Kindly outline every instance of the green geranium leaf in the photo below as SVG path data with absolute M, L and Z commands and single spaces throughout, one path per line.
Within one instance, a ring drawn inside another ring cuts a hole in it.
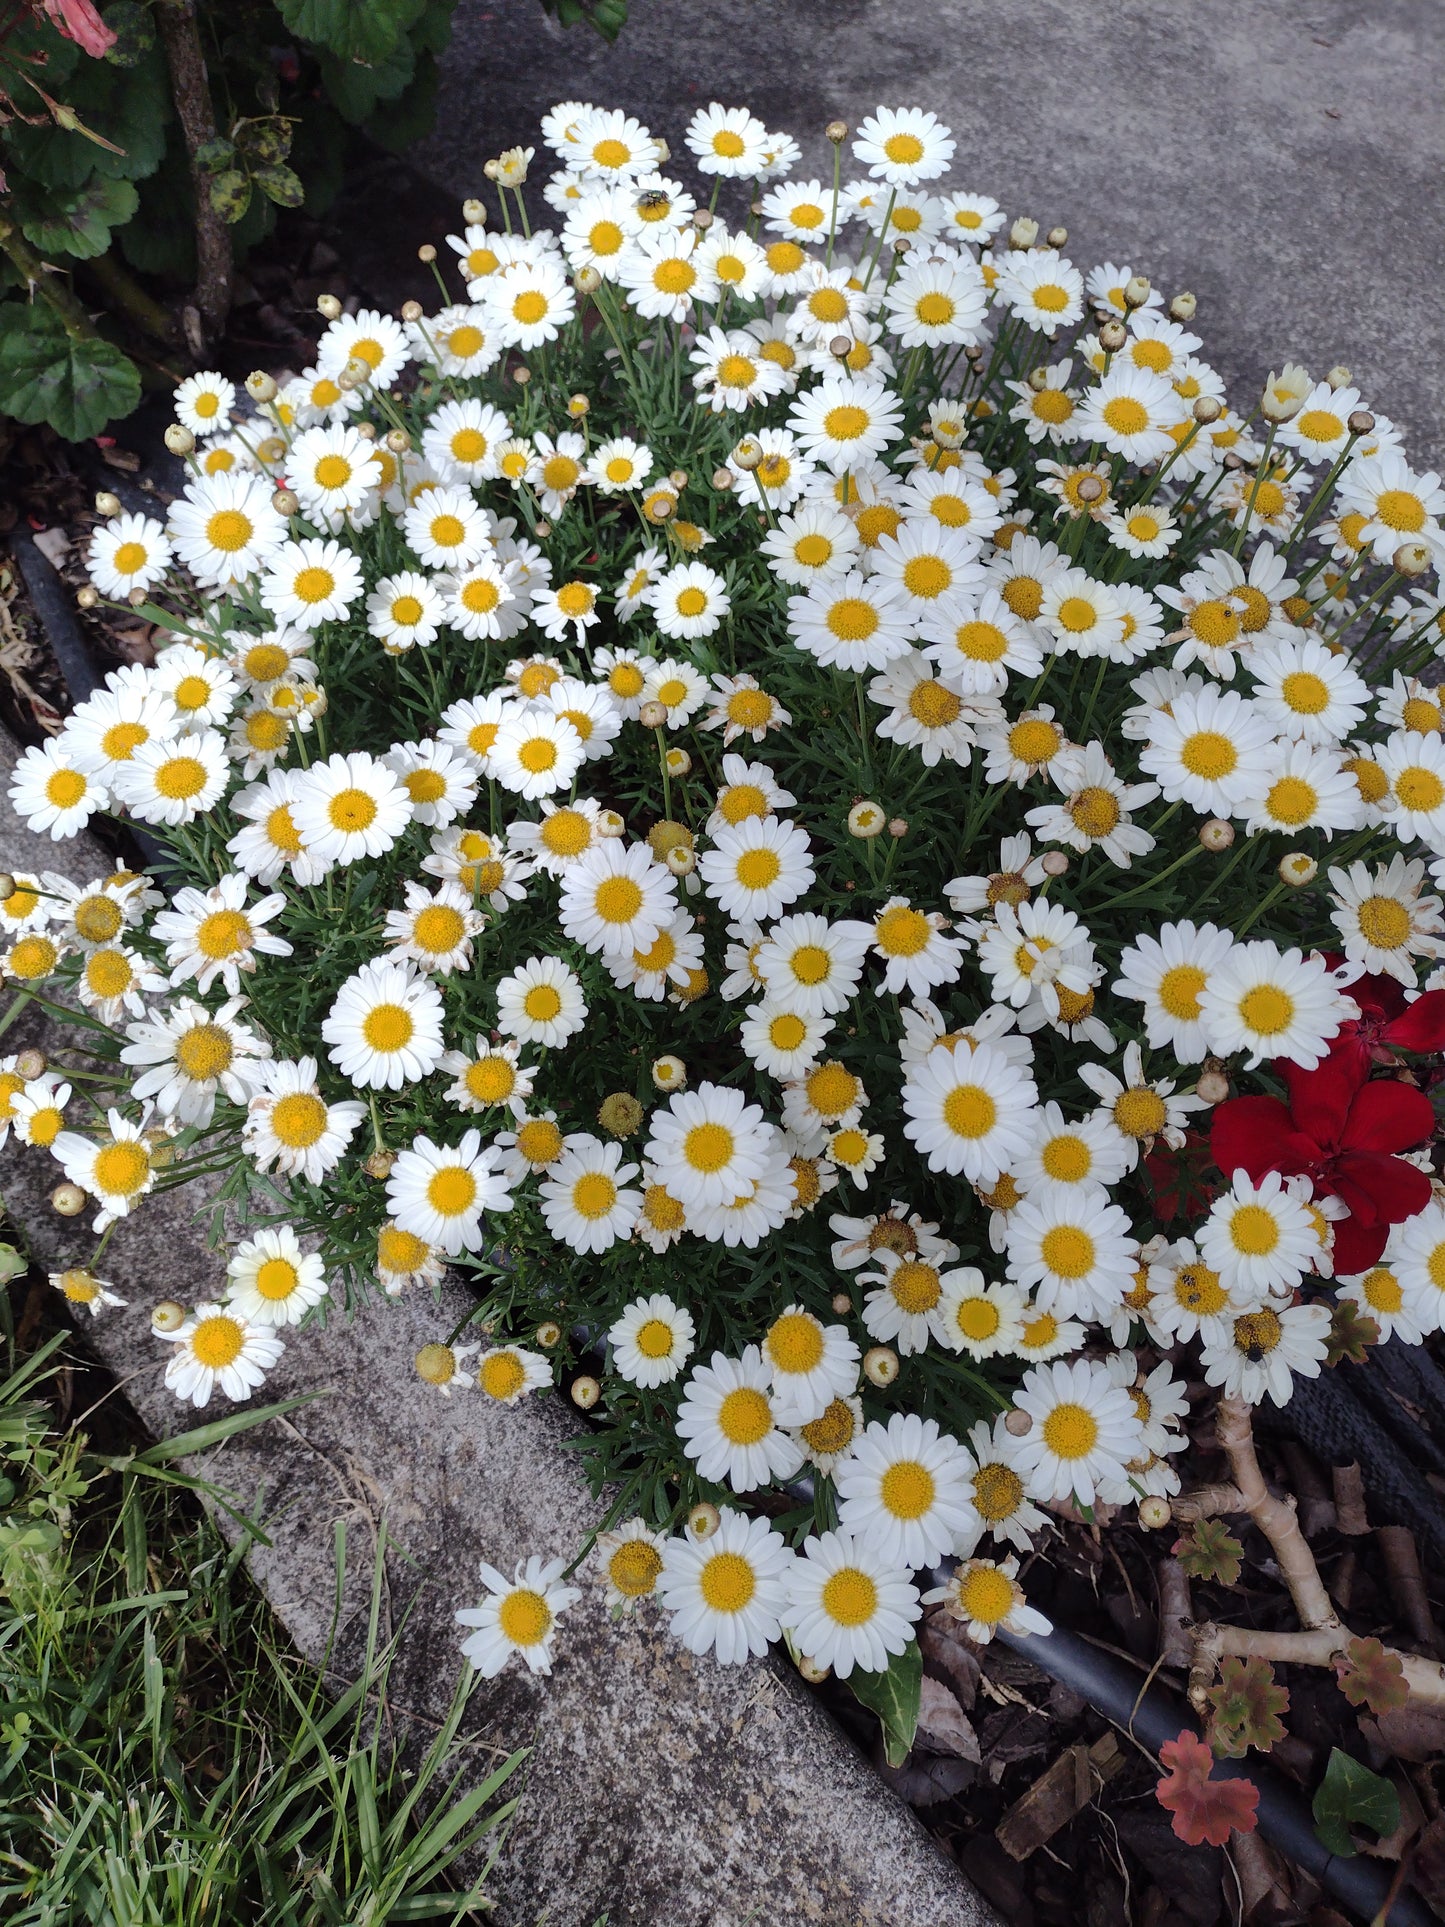
M 138 191 L 130 181 L 96 177 L 80 189 L 47 191 L 31 180 L 17 183 L 15 199 L 23 233 L 32 246 L 45 256 L 65 255 L 88 260 L 107 251 L 113 228 L 130 220 L 138 204 Z
M 305 188 L 299 176 L 288 166 L 276 164 L 256 168 L 252 176 L 253 183 L 277 206 L 288 208 L 299 208 L 305 201 Z
M 347 122 L 359 126 L 369 119 L 382 101 L 393 100 L 404 93 L 412 79 L 416 64 L 416 56 L 410 40 L 403 38 L 384 59 L 372 64 L 361 64 L 323 55 L 320 64 L 323 83 L 328 98 Z
M 84 440 L 101 432 L 110 421 L 129 414 L 139 404 L 141 389 L 138 369 L 121 350 L 101 338 L 72 338 L 51 311 L 41 306 L 12 302 L 0 306 L 0 410 L 25 423 L 47 423 L 66 440 Z
M 287 26 L 300 38 L 335 55 L 340 60 L 373 64 L 387 59 L 426 9 L 426 0 L 277 0 L 277 8 Z
M 418 57 L 414 79 L 397 100 L 380 103 L 366 125 L 367 134 L 380 145 L 395 153 L 403 153 L 428 133 L 434 125 L 439 78 L 437 63 L 429 52 Z
M 1349 1832 L 1350 1825 L 1364 1826 L 1383 1838 L 1395 1832 L 1401 1821 L 1399 1797 L 1394 1786 L 1336 1747 L 1312 1803 L 1316 1836 L 1329 1852 L 1339 1857 L 1352 1857 L 1356 1850 Z
M 212 206 L 226 222 L 233 225 L 242 219 L 250 206 L 252 195 L 252 182 L 250 176 L 238 169 L 229 168 L 214 177 L 210 184 L 209 193 Z
M 922 1666 L 920 1648 L 914 1639 L 901 1655 L 895 1656 L 885 1672 L 865 1672 L 855 1669 L 848 1681 L 855 1697 L 878 1716 L 882 1725 L 885 1755 L 890 1766 L 901 1766 L 911 1747 L 918 1723 L 921 1695 Z
M 42 85 L 76 115 L 81 125 L 112 146 L 103 146 L 84 132 L 49 123 L 32 127 L 13 121 L 6 130 L 5 143 L 17 161 L 11 178 L 22 174 L 53 190 L 78 189 L 97 174 L 118 179 L 146 179 L 163 159 L 172 113 L 168 72 L 159 46 L 140 52 L 134 66 L 118 70 L 105 60 L 86 60 L 62 88 L 47 71 Z

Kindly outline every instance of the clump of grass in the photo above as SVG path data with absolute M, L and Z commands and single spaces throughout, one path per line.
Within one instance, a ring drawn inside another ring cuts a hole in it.
M 407 1754 L 386 1698 L 395 1642 L 381 1637 L 382 1534 L 363 1663 L 356 1683 L 333 1700 L 321 1672 L 299 1658 L 241 1567 L 249 1536 L 229 1547 L 198 1500 L 198 1483 L 176 1469 L 178 1459 L 268 1415 L 248 1412 L 139 1451 L 103 1454 L 76 1428 L 61 1432 L 43 1394 L 57 1373 L 61 1332 L 20 1362 L 7 1318 L 0 1378 L 0 1916 L 12 1927 L 227 1927 L 246 1919 L 277 1927 L 349 1927 L 415 1920 L 474 1921 L 503 1824 L 515 1804 L 498 1798 L 521 1758 L 515 1754 L 473 1785 L 472 1745 L 459 1736 L 472 1680 L 465 1674 L 423 1759 Z

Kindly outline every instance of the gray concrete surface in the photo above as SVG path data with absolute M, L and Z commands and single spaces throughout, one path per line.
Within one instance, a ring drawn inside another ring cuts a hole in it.
M 478 1781 L 515 1747 L 528 1746 L 520 1810 L 488 1889 L 503 1927 L 682 1927 L 996 1927 L 992 1913 L 850 1745 L 784 1662 L 728 1668 L 687 1655 L 650 1612 L 615 1630 L 587 1580 L 584 1600 L 563 1622 L 550 1681 L 514 1669 L 476 1688 L 466 1728 Z M 335 1601 L 334 1524 L 346 1521 L 349 1561 L 335 1671 L 349 1680 L 364 1642 L 377 1533 L 383 1523 L 399 1550 L 388 1565 L 388 1626 L 406 1621 L 391 1685 L 391 1708 L 425 1742 L 448 1706 L 459 1667 L 456 1606 L 477 1603 L 479 1558 L 507 1568 L 523 1553 L 572 1554 L 601 1514 L 566 1443 L 582 1421 L 557 1399 L 538 1396 L 510 1412 L 434 1393 L 414 1376 L 418 1346 L 453 1329 L 473 1302 L 459 1285 L 446 1286 L 437 1305 L 424 1293 L 294 1336 L 265 1389 L 266 1400 L 313 1392 L 315 1402 L 234 1439 L 187 1469 L 216 1483 L 262 1520 L 273 1543 L 253 1548 L 249 1566 L 304 1656 L 322 1661 Z M 147 1307 L 165 1296 L 188 1304 L 218 1295 L 223 1268 L 192 1223 L 182 1192 L 155 1200 L 116 1227 L 101 1270 L 132 1303 L 82 1330 L 155 1436 L 173 1435 L 232 1408 L 223 1398 L 198 1415 L 162 1387 L 166 1348 L 150 1335 Z M 59 1168 L 11 1142 L 0 1153 L 0 1195 L 40 1264 L 59 1269 L 89 1254 L 92 1235 L 47 1206 Z M 0 731 L 0 867 L 55 868 L 84 881 L 113 867 L 87 836 L 59 845 L 31 836 L 10 812 L 6 793 L 16 746 Z M 23 1018 L 5 1039 L 44 1040 Z
M 460 0 L 443 76 L 436 131 L 408 157 L 459 195 L 484 191 L 483 160 L 515 141 L 535 142 L 538 115 L 558 99 L 578 97 L 631 110 L 680 149 L 684 123 L 699 103 L 745 104 L 804 143 L 808 167 L 823 166 L 822 127 L 836 114 L 854 124 L 880 102 L 933 108 L 957 134 L 953 184 L 993 194 L 1009 211 L 1068 226 L 1075 260 L 1127 262 L 1170 292 L 1188 285 L 1201 297 L 1199 327 L 1209 356 L 1247 398 L 1271 366 L 1300 359 L 1319 375 L 1339 361 L 1354 369 L 1368 400 L 1399 423 L 1420 466 L 1445 461 L 1445 40 L 1440 0 L 1112 0 L 667 0 L 632 0 L 630 25 L 612 49 L 584 29 L 563 32 L 530 0 Z

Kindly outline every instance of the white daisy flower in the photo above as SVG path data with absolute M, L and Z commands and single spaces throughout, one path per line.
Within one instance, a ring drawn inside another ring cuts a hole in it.
M 764 124 L 745 108 L 726 108 L 714 101 L 709 107 L 697 111 L 688 123 L 685 139 L 700 173 L 726 178 L 755 178 L 762 172 L 769 149 L 770 136 Z
M 858 1383 L 859 1349 L 840 1324 L 825 1325 L 799 1304 L 788 1305 L 767 1327 L 762 1342 L 762 1357 L 771 1375 L 771 1402 L 776 1420 L 786 1427 L 797 1428 L 821 1416 L 835 1398 L 851 1396 Z
M 582 477 L 587 451 L 582 435 L 568 431 L 554 439 L 542 433 L 535 434 L 535 464 L 527 477 L 537 491 L 543 513 L 554 518 L 562 512 L 575 493 Z
M 229 996 L 238 995 L 241 975 L 255 973 L 259 955 L 291 956 L 293 945 L 265 927 L 287 906 L 284 896 L 274 893 L 249 904 L 247 900 L 248 878 L 231 871 L 205 892 L 188 886 L 177 892 L 171 908 L 155 916 L 151 936 L 164 943 L 173 985 L 194 977 L 201 993 L 219 978 Z
M 176 554 L 204 588 L 225 588 L 253 577 L 288 540 L 288 524 L 272 504 L 273 483 L 261 475 L 241 471 L 188 482 L 181 498 L 172 504 L 168 516 L 168 533 Z
M 984 281 L 971 255 L 908 261 L 888 287 L 883 298 L 890 331 L 904 348 L 934 348 L 974 342 L 982 337 L 987 309 Z
M 660 1181 L 655 1168 L 645 1161 L 643 1167 L 643 1203 L 635 1228 L 635 1235 L 653 1251 L 659 1255 L 677 1243 L 687 1226 L 687 1208 L 670 1193 Z M 671 1060 L 680 1065 L 681 1060 Z
M 95 527 L 87 551 L 87 569 L 92 582 L 101 592 L 118 600 L 127 599 L 133 590 L 148 591 L 166 576 L 173 553 L 161 522 L 139 513 L 122 513 Z
M 584 758 L 584 744 L 573 723 L 552 712 L 512 707 L 505 714 L 489 754 L 490 772 L 505 789 L 527 800 L 537 800 L 571 784 Z
M 837 374 L 826 377 L 816 387 L 793 401 L 787 421 L 805 452 L 836 476 L 885 452 L 898 437 L 902 419 L 900 405 L 880 379 Z
M 726 1483 L 736 1492 L 747 1492 L 794 1476 L 804 1462 L 801 1447 L 780 1426 L 770 1393 L 771 1372 L 757 1346 L 747 1346 L 737 1361 L 715 1351 L 709 1364 L 696 1367 L 686 1382 L 674 1425 L 686 1456 L 695 1462 L 700 1477 L 716 1484 Z
M 185 1403 L 204 1408 L 218 1389 L 232 1401 L 245 1402 L 262 1384 L 285 1350 L 285 1344 L 271 1329 L 251 1322 L 225 1304 L 199 1303 L 175 1333 L 157 1333 L 174 1347 L 165 1371 L 165 1385 Z
M 971 1478 L 971 1500 L 981 1526 L 976 1537 L 960 1539 L 955 1548 L 960 1557 L 968 1557 L 984 1535 L 1006 1540 L 1021 1552 L 1031 1551 L 1035 1536 L 1048 1524 L 1045 1515 L 1029 1501 L 1028 1488 L 1013 1463 L 1017 1441 L 1007 1428 L 1005 1415 L 1000 1415 L 991 1428 L 987 1421 L 979 1421 L 970 1429 L 966 1443 L 975 1465 Z
M 235 1103 L 246 1105 L 263 1081 L 270 1060 L 270 1044 L 235 1018 L 247 1000 L 234 997 L 213 1014 L 191 999 L 182 997 L 150 1022 L 127 1024 L 126 1035 L 131 1041 L 122 1047 L 119 1061 L 141 1068 L 130 1089 L 134 1099 L 152 1099 L 159 1114 L 187 1125 L 208 1125 L 212 1120 L 218 1090 Z
M 727 1204 L 766 1173 L 773 1140 L 759 1107 L 747 1104 L 740 1092 L 704 1081 L 696 1091 L 674 1093 L 666 1109 L 654 1112 L 645 1154 L 667 1190 L 688 1208 Z
M 1150 1259 L 1147 1274 L 1149 1301 L 1143 1312 L 1150 1334 L 1163 1344 L 1200 1337 L 1225 1337 L 1230 1321 L 1254 1302 L 1257 1295 L 1241 1285 L 1238 1290 L 1201 1256 L 1195 1241 L 1187 1239 L 1165 1246 Z
M 726 619 L 732 606 L 724 578 L 716 571 L 699 562 L 688 562 L 670 569 L 648 589 L 646 597 L 659 633 L 668 640 L 694 640 L 714 634 Z
M 714 326 L 699 336 L 688 357 L 696 369 L 691 378 L 700 399 L 715 413 L 730 410 L 740 412 L 756 404 L 764 404 L 787 389 L 787 376 L 777 364 L 758 353 L 755 338 L 742 329 L 724 330 Z
M 492 519 L 478 508 L 468 488 L 454 484 L 431 486 L 406 509 L 402 523 L 406 541 L 424 565 L 436 569 L 466 570 L 487 551 Z
M 485 928 L 486 918 L 475 908 L 472 898 L 457 882 L 441 881 L 434 890 L 415 880 L 405 881 L 405 908 L 386 912 L 383 936 L 392 956 L 410 959 L 426 972 L 444 976 L 471 967 L 474 939 Z
M 1378 764 L 1388 783 L 1388 795 L 1382 804 L 1389 824 L 1400 841 L 1423 841 L 1434 851 L 1445 847 L 1445 741 L 1438 735 L 1407 731 L 1389 736 L 1376 753 Z
M 606 1605 L 615 1617 L 633 1612 L 643 1599 L 655 1595 L 663 1564 L 663 1556 L 667 1542 L 666 1535 L 650 1530 L 642 1518 L 632 1518 L 620 1527 L 598 1534 L 595 1549 L 596 1570 L 605 1588 Z
M 524 1044 L 535 1044 L 550 1048 L 560 1047 L 585 1026 L 587 1007 L 579 978 L 559 958 L 532 958 L 499 980 L 496 987 L 498 1012 L 497 1029 Z
M 788 1574 L 788 1601 L 783 1621 L 801 1651 L 816 1665 L 829 1667 L 842 1679 L 854 1671 L 883 1672 L 892 1657 L 905 1651 L 922 1608 L 908 1570 L 882 1558 L 866 1541 L 832 1531 L 807 1538 Z
M 918 625 L 924 655 L 933 661 L 946 685 L 967 695 L 990 695 L 1004 690 L 1010 672 L 1019 677 L 1037 676 L 1043 665 L 1043 654 L 1026 627 L 1010 610 L 995 590 L 989 588 L 976 597 L 965 597 L 958 606 L 923 615 Z
M 811 1018 L 836 1015 L 850 1002 L 857 991 L 868 946 L 869 926 L 847 921 L 832 923 L 815 912 L 796 912 L 774 922 L 757 954 L 756 967 L 772 1003 Z
M 839 1527 L 891 1563 L 910 1570 L 935 1564 L 951 1550 L 956 1537 L 972 1532 L 977 1521 L 966 1494 L 971 1461 L 955 1439 L 941 1432 L 936 1422 L 913 1413 L 895 1413 L 886 1425 L 870 1423 L 849 1456 L 834 1469 Z
M 561 1584 L 568 1561 L 560 1558 L 547 1562 L 534 1555 L 516 1565 L 512 1582 L 494 1567 L 482 1561 L 479 1571 L 486 1593 L 479 1607 L 459 1609 L 455 1617 L 460 1624 L 473 1629 L 461 1643 L 461 1653 L 484 1678 L 496 1678 L 514 1654 L 520 1655 L 531 1674 L 551 1673 L 552 1648 L 560 1615 L 582 1598 L 581 1590 Z
M 922 1595 L 923 1603 L 941 1605 L 950 1617 L 963 1622 L 966 1637 L 978 1644 L 988 1643 L 1001 1628 L 1016 1635 L 1048 1635 L 1053 1629 L 1049 1619 L 1027 1604 L 1025 1595 L 1017 1580 L 1018 1556 L 1011 1554 L 1001 1561 L 976 1558 L 962 1559 L 944 1585 Z
M 1292 742 L 1281 746 L 1274 757 L 1269 775 L 1258 780 L 1237 808 L 1245 816 L 1248 835 L 1274 830 L 1294 834 L 1306 829 L 1320 829 L 1328 839 L 1334 831 L 1360 828 L 1364 807 L 1353 773 L 1341 768 L 1337 752 L 1304 742 Z
M 815 879 L 808 836 L 800 827 L 782 818 L 753 818 L 715 832 L 714 846 L 700 855 L 698 869 L 708 893 L 727 915 L 758 921 L 771 920 L 780 916 L 792 902 L 809 891 Z
M 1133 1280 L 1137 1247 L 1127 1215 L 1094 1185 L 1060 1185 L 1044 1182 L 1031 1188 L 1010 1216 L 1008 1230 L 1008 1272 L 1022 1291 L 1031 1292 L 1039 1308 L 1096 1322 L 1107 1318 Z
M 1061 327 L 1068 328 L 1082 317 L 1084 284 L 1077 270 L 1056 249 L 1037 248 L 1026 251 L 1010 251 L 998 272 L 995 296 L 1031 329 L 1051 339 Z
M 1152 736 L 1140 753 L 1141 771 L 1157 780 L 1166 801 L 1186 801 L 1198 814 L 1228 817 L 1242 811 L 1251 796 L 1269 781 L 1276 759 L 1275 740 L 1269 720 L 1239 693 L 1211 685 L 1197 692 L 1182 692 L 1173 698 L 1169 711 L 1155 711 Z
M 946 173 L 956 147 L 949 128 L 932 113 L 919 109 L 893 109 L 882 107 L 861 122 L 851 148 L 856 158 L 867 166 L 871 177 L 895 188 L 937 178 Z
M 569 1138 L 563 1156 L 553 1164 L 540 1188 L 543 1217 L 552 1236 L 574 1250 L 596 1253 L 629 1236 L 641 1205 L 641 1192 L 625 1188 L 628 1180 L 639 1173 L 636 1163 L 623 1164 L 620 1144 L 601 1142 L 587 1133 Z
M 443 1051 L 441 1028 L 442 1001 L 432 982 L 409 963 L 375 961 L 362 966 L 342 983 L 321 1028 L 321 1037 L 331 1047 L 327 1055 L 342 1074 L 359 1087 L 398 1089 L 429 1074 L 440 1062 Z
M 117 766 L 109 780 L 114 794 L 141 822 L 174 826 L 191 822 L 211 808 L 224 792 L 231 773 L 223 737 L 213 731 L 203 730 L 168 740 L 155 739 L 139 745 L 126 763 Z
M 894 1346 L 902 1357 L 925 1351 L 930 1340 L 946 1344 L 951 1340 L 946 1324 L 945 1301 L 950 1283 L 961 1274 L 943 1269 L 958 1252 L 952 1244 L 930 1257 L 918 1252 L 899 1252 L 883 1245 L 871 1259 L 877 1270 L 859 1272 L 859 1285 L 874 1287 L 865 1298 L 862 1316 L 865 1327 L 872 1338 Z
M 304 1254 L 293 1228 L 286 1226 L 262 1231 L 238 1244 L 227 1263 L 228 1284 L 226 1310 L 252 1327 L 275 1327 L 301 1323 L 310 1310 L 329 1294 L 324 1262 L 319 1253 Z
M 536 1076 L 535 1068 L 520 1065 L 520 1045 L 514 1040 L 494 1045 L 481 1033 L 477 1034 L 472 1053 L 454 1050 L 445 1053 L 438 1066 L 456 1079 L 444 1094 L 446 1100 L 466 1112 L 481 1113 L 498 1106 L 516 1117 L 524 1116 Z
M 696 1344 L 696 1327 L 691 1314 L 663 1293 L 654 1293 L 629 1304 L 607 1332 L 612 1366 L 629 1382 L 650 1390 L 672 1381 L 682 1369 Z
M 483 1247 L 485 1235 L 481 1225 L 482 1213 L 510 1210 L 513 1199 L 498 1168 L 502 1160 L 496 1147 L 483 1148 L 479 1131 L 468 1131 L 455 1148 L 442 1147 L 423 1134 L 398 1154 L 386 1183 L 389 1212 L 397 1225 L 451 1256 Z
M 1014 1181 L 1026 1192 L 1036 1187 L 1113 1187 L 1132 1166 L 1132 1159 L 1112 1121 L 1097 1115 L 1067 1120 L 1059 1104 L 1051 1102 L 1042 1106 L 1034 1115 L 1036 1135 L 1032 1146 L 1013 1166 Z
M 1318 637 L 1302 636 L 1285 641 L 1273 641 L 1256 651 L 1247 665 L 1256 682 L 1253 701 L 1283 737 L 1322 746 L 1339 744 L 1359 729 L 1373 693 L 1345 656 L 1333 654 Z
M 477 1362 L 476 1383 L 482 1394 L 493 1402 L 508 1407 L 514 1406 L 534 1391 L 553 1385 L 553 1366 L 545 1356 L 519 1346 L 495 1346 L 481 1351 Z
M 781 1634 L 781 1619 L 787 1608 L 787 1579 L 795 1557 L 780 1534 L 770 1529 L 766 1519 L 748 1516 L 723 1506 L 717 1529 L 703 1541 L 675 1535 L 666 1542 L 657 1590 L 662 1606 L 670 1614 L 669 1629 L 691 1653 L 713 1653 L 722 1664 L 741 1664 L 750 1657 L 761 1657 Z
M 66 1110 L 73 1088 L 54 1073 L 48 1073 L 27 1082 L 18 1079 L 12 1059 L 0 1060 L 0 1145 L 12 1127 L 18 1143 L 51 1150 L 64 1127 Z
M 466 379 L 486 373 L 500 358 L 503 349 L 484 306 L 476 303 L 449 305 L 433 317 L 407 326 L 413 354 L 420 363 L 434 365 L 441 376 Z
M 82 768 L 74 753 L 55 738 L 48 738 L 42 745 L 25 747 L 18 759 L 8 789 L 10 804 L 34 834 L 47 833 L 55 842 L 77 835 L 97 810 L 105 808 L 109 799 L 106 787 Z
M 491 761 L 500 727 L 515 706 L 508 692 L 495 689 L 488 694 L 452 703 L 441 712 L 438 740 L 458 750 L 480 774 L 491 777 L 494 773 Z
M 1131 1171 L 1160 1138 L 1170 1149 L 1182 1149 L 1186 1139 L 1190 1114 L 1204 1108 L 1204 1101 L 1194 1094 L 1176 1093 L 1173 1080 L 1145 1077 L 1140 1045 L 1132 1040 L 1124 1050 L 1122 1079 L 1102 1064 L 1085 1064 L 1078 1068 L 1079 1077 L 1102 1101 L 1094 1116 L 1114 1134 Z
M 1235 944 L 1230 932 L 1207 923 L 1196 926 L 1191 920 L 1162 924 L 1155 935 L 1141 934 L 1121 952 L 1121 976 L 1111 987 L 1115 995 L 1142 1003 L 1147 1040 L 1152 1048 L 1168 1048 L 1183 1066 L 1200 1063 L 1209 1050 L 1202 996 L 1218 967 L 1228 958 Z
M 1313 1219 L 1304 1201 L 1290 1192 L 1277 1172 L 1268 1172 L 1256 1183 L 1242 1170 L 1234 1171 L 1230 1189 L 1216 1197 L 1196 1235 L 1202 1260 L 1217 1272 L 1225 1288 L 1255 1302 L 1266 1294 L 1289 1295 L 1312 1266 L 1319 1247 Z
M 1233 945 L 1199 994 L 1202 1025 L 1211 1050 L 1225 1057 L 1241 1050 L 1247 1053 L 1245 1067 L 1252 1070 L 1265 1058 L 1284 1058 L 1309 1069 L 1327 1055 L 1329 1042 L 1358 1010 L 1319 955 L 1304 956 L 1297 948 L 1281 952 L 1273 943 L 1257 939 Z
M 330 1103 L 322 1098 L 316 1082 L 316 1059 L 306 1058 L 266 1063 L 264 1088 L 250 1097 L 242 1145 L 259 1170 L 303 1175 L 314 1185 L 340 1162 L 358 1125 L 366 1115 L 366 1106 L 353 1100 Z
M 1205 1336 L 1200 1350 L 1206 1383 L 1219 1386 L 1223 1395 L 1254 1404 L 1269 1398 L 1282 1407 L 1293 1396 L 1293 1376 L 1318 1377 L 1326 1356 L 1331 1317 L 1329 1306 L 1320 1303 L 1278 1306 L 1263 1305 L 1234 1317 L 1225 1338 Z
M 933 1169 L 964 1176 L 970 1182 L 991 1185 L 1028 1150 L 1034 1134 L 1032 1112 L 1037 1099 L 1033 1080 L 992 1044 L 938 1046 L 908 1072 L 903 1085 L 904 1132 Z
M 1032 1421 L 1030 1428 L 1018 1441 L 1014 1463 L 1036 1498 L 1058 1500 L 1070 1498 L 1087 1507 L 1111 1489 L 1128 1492 L 1127 1463 L 1141 1455 L 1141 1427 L 1132 1399 L 1124 1389 L 1114 1384 L 1105 1365 L 1082 1359 L 1069 1363 L 1057 1362 L 1030 1368 L 1014 1398 L 1014 1405 Z
M 126 1013 L 138 1017 L 145 1012 L 145 995 L 153 995 L 168 988 L 167 979 L 136 953 L 119 945 L 96 950 L 85 961 L 77 987 L 81 1002 L 104 1022 L 113 1026 Z M 13 970 L 13 953 L 7 964 Z
M 344 755 L 334 755 L 298 774 L 296 796 L 291 808 L 294 826 L 304 848 L 318 863 L 346 865 L 383 854 L 397 842 L 412 819 L 413 805 L 409 790 L 385 762 L 361 750 Z

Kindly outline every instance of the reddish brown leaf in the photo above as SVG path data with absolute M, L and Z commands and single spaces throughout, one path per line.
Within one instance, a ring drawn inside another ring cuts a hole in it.
M 1337 1657 L 1335 1667 L 1338 1682 L 1347 1699 L 1354 1706 L 1364 1705 L 1377 1715 L 1403 1707 L 1410 1695 L 1399 1656 L 1386 1652 L 1381 1642 L 1373 1638 L 1355 1638 L 1346 1645 L 1342 1659 Z
M 1270 1663 L 1262 1657 L 1226 1656 L 1220 1664 L 1220 1681 L 1206 1694 L 1213 1714 L 1209 1733 L 1214 1751 L 1225 1757 L 1242 1757 L 1251 1746 L 1261 1751 L 1267 1751 L 1285 1736 L 1281 1716 L 1289 1710 L 1289 1691 L 1276 1683 Z
M 1189 1532 L 1173 1548 L 1174 1555 L 1189 1577 L 1229 1586 L 1235 1585 L 1239 1578 L 1243 1549 L 1241 1542 L 1234 1537 L 1222 1519 L 1204 1518 L 1196 1521 Z
M 1245 1833 L 1255 1830 L 1258 1789 L 1248 1780 L 1236 1778 L 1215 1781 L 1211 1776 L 1215 1758 L 1207 1745 L 1186 1728 L 1176 1739 L 1162 1744 L 1159 1757 L 1167 1772 L 1156 1786 L 1156 1798 L 1171 1814 L 1174 1833 L 1186 1844 L 1224 1846 L 1234 1831 Z

